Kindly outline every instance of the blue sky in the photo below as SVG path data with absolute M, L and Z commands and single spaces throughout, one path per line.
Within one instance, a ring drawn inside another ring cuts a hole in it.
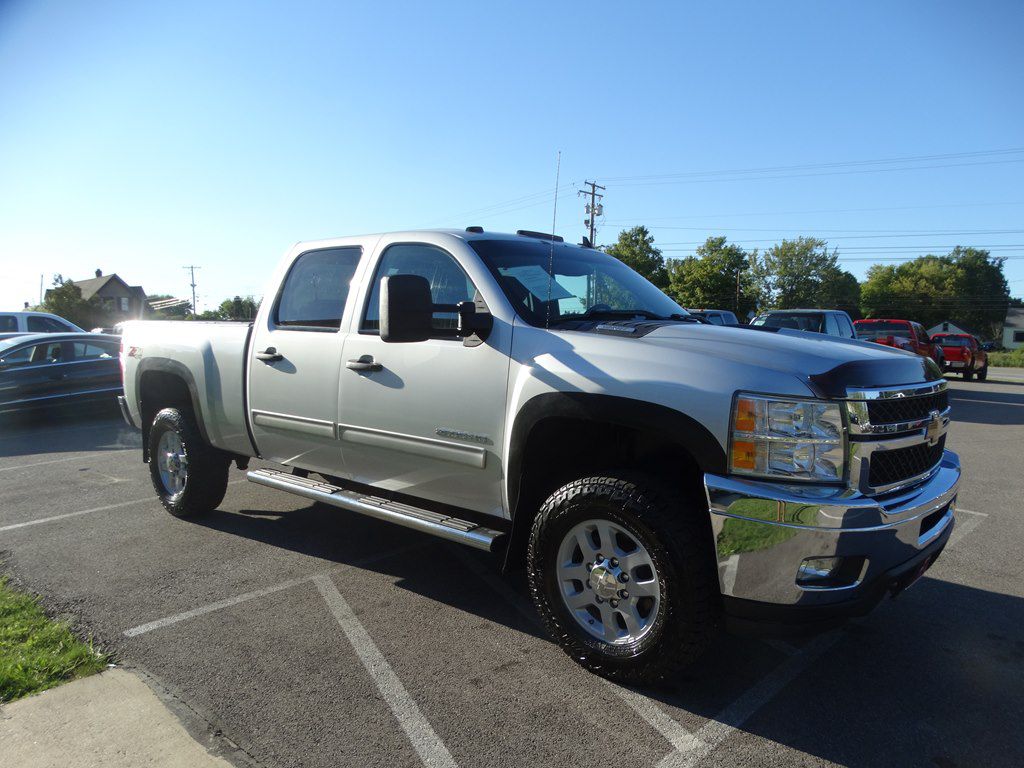
M 154 293 L 189 294 L 186 264 L 196 264 L 200 311 L 235 293 L 259 295 L 273 263 L 297 240 L 412 227 L 481 225 L 495 230 L 550 229 L 556 153 L 563 152 L 557 231 L 576 240 L 583 232 L 582 202 L 573 191 L 587 178 L 606 184 L 605 219 L 597 240 L 609 243 L 620 228 L 646 222 L 670 256 L 683 256 L 708 235 L 723 234 L 752 248 L 800 234 L 824 236 L 846 258 L 887 258 L 977 243 L 1011 258 L 1006 269 L 1015 295 L 1024 294 L 1024 151 L 1024 135 L 1024 4 L 1006 3 L 600 3 L 64 2 L 0 0 L 0 309 L 37 299 L 41 274 L 88 278 L 98 266 Z M 911 157 L 930 159 L 856 165 L 831 165 Z M 871 261 L 843 262 L 860 277 Z

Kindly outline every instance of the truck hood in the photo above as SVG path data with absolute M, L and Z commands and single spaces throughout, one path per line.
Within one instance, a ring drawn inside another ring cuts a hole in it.
M 791 374 L 804 381 L 821 397 L 845 397 L 847 388 L 891 387 L 942 379 L 941 372 L 929 358 L 876 344 L 787 329 L 765 329 L 748 326 L 721 326 L 687 323 L 670 323 L 651 329 L 636 341 L 679 351 L 729 359 L 738 362 Z

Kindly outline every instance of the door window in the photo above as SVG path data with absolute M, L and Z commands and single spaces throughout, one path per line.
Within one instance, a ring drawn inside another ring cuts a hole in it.
M 837 320 L 835 315 L 829 313 L 825 315 L 826 321 L 826 332 L 828 335 L 839 336 L 841 335 Z
M 472 282 L 451 255 L 437 247 L 424 244 L 401 244 L 390 246 L 383 254 L 377 268 L 361 326 L 362 331 L 379 332 L 379 316 L 380 282 L 383 277 L 397 275 L 416 275 L 424 277 L 429 282 L 433 304 L 457 304 L 464 301 L 472 301 L 476 291 Z M 458 324 L 458 315 L 454 312 L 434 312 L 432 324 L 435 338 L 450 338 L 456 335 Z
M 846 338 L 856 338 L 856 334 L 851 321 L 846 315 L 841 315 L 838 317 L 838 321 L 842 335 Z
M 73 342 L 74 358 L 77 360 L 87 360 L 110 359 L 118 355 L 118 346 L 112 343 L 96 342 Z
M 297 329 L 317 329 L 336 330 L 340 328 L 343 313 L 350 289 L 350 285 L 361 255 L 361 247 L 346 247 L 311 251 L 300 255 L 293 264 L 286 278 L 273 314 L 274 324 L 279 327 Z
M 27 319 L 27 330 L 31 332 L 50 333 L 60 333 L 74 330 L 69 326 L 64 324 L 52 318 L 44 316 L 29 316 Z

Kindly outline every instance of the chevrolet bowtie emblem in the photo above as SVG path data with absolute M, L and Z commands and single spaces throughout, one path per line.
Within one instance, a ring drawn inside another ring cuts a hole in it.
M 938 443 L 942 433 L 942 420 L 939 411 L 932 410 L 929 417 L 929 421 L 926 428 L 926 439 L 929 446 L 933 446 Z

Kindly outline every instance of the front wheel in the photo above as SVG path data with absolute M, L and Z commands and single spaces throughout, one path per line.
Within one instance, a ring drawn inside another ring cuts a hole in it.
M 149 439 L 150 472 L 153 485 L 163 506 L 174 516 L 184 518 L 204 514 L 216 508 L 223 499 L 226 492 L 230 459 L 203 441 L 191 414 L 170 407 L 158 412 L 150 428 Z
M 529 543 L 527 567 L 531 595 L 548 631 L 568 655 L 592 672 L 626 684 L 650 684 L 670 676 L 694 662 L 706 648 L 718 628 L 720 596 L 712 554 L 712 537 L 707 513 L 671 489 L 648 477 L 587 477 L 565 485 L 547 499 L 534 522 Z

